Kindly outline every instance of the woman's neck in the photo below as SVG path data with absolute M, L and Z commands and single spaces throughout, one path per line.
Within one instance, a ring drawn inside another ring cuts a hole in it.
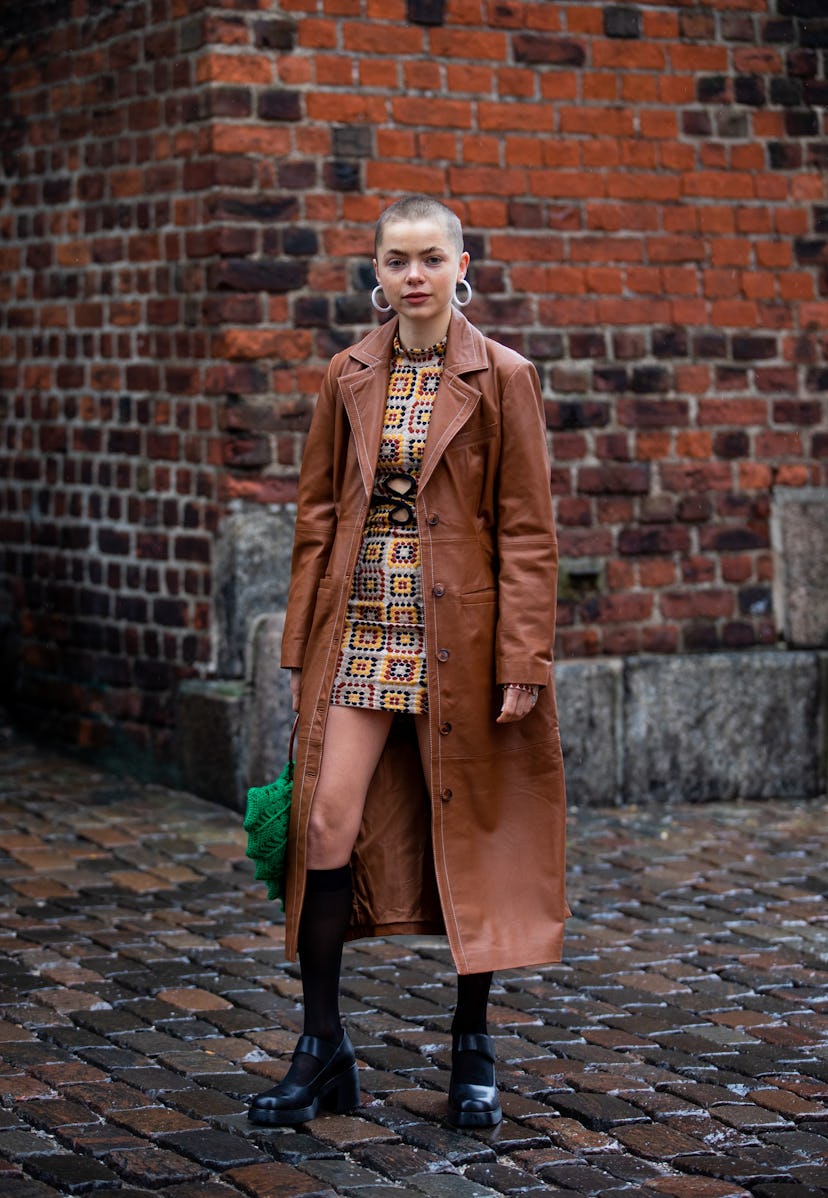
M 446 313 L 442 313 L 429 322 L 412 321 L 400 316 L 398 327 L 398 337 L 403 346 L 407 349 L 425 348 L 438 343 L 446 337 L 451 319 L 451 310 Z

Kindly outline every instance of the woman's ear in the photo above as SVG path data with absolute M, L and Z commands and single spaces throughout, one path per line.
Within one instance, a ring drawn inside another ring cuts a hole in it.
M 457 282 L 461 281 L 465 277 L 470 260 L 470 254 L 465 250 L 461 255 L 458 264 L 458 271 Z

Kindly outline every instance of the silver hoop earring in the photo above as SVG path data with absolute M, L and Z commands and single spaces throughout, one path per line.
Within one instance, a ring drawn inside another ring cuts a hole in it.
M 371 299 L 372 305 L 379 313 L 386 313 L 392 310 L 392 305 L 382 306 L 377 300 L 378 293 L 382 291 L 382 286 L 378 284 L 376 285 L 371 294 Z
M 464 278 L 459 281 L 458 286 L 464 285 L 467 291 L 466 298 L 461 301 L 458 297 L 456 293 L 453 297 L 453 302 L 460 308 L 466 308 L 471 301 L 473 294 L 471 286 L 467 280 Z

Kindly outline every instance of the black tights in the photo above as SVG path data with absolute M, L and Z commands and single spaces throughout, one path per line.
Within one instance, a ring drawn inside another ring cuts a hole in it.
M 334 1046 L 341 1040 L 342 1028 L 339 1007 L 339 989 L 342 949 L 351 911 L 352 891 L 350 867 L 344 866 L 335 870 L 307 870 L 305 895 L 299 927 L 298 948 L 304 999 L 304 1033 L 328 1041 Z M 451 1029 L 453 1035 L 487 1032 L 487 1009 L 492 972 L 457 976 L 457 1003 Z M 296 1081 L 304 1082 L 319 1069 L 319 1061 L 305 1054 L 296 1054 L 291 1072 Z

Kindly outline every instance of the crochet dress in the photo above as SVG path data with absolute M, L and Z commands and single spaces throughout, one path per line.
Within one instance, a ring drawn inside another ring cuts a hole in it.
M 373 494 L 351 589 L 331 700 L 334 705 L 384 710 L 400 713 L 422 714 L 428 711 L 424 624 L 419 536 L 413 507 L 431 413 L 445 358 L 446 340 L 426 349 L 405 349 L 395 336 L 382 436 Z

